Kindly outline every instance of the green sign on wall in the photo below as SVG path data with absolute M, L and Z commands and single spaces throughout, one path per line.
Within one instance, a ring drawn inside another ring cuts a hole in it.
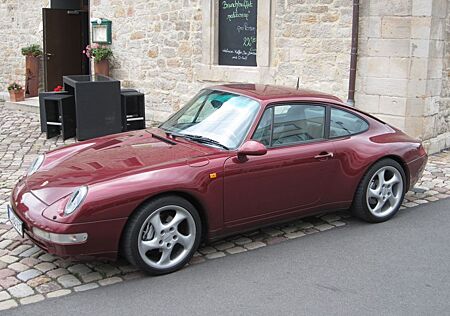
M 107 44 L 111 44 L 112 42 L 112 21 L 111 21 L 107 19 L 98 19 L 91 21 L 92 27 L 92 43 Z

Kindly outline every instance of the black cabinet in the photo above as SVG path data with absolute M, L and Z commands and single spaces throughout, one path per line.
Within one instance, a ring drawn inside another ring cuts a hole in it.
M 131 90 L 122 90 L 121 93 L 122 130 L 125 131 L 144 129 L 146 128 L 145 123 L 145 99 L 144 94 L 130 89 Z
M 72 96 L 60 94 L 55 94 L 44 97 L 45 117 L 47 139 L 54 137 L 60 134 L 62 135 L 63 140 L 74 137 L 76 133 L 75 126 L 75 110 L 74 97 Z

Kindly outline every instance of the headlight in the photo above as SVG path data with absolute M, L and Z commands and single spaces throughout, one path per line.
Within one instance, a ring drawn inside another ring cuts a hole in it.
M 73 213 L 79 206 L 85 198 L 88 192 L 88 187 L 86 186 L 82 186 L 77 189 L 71 196 L 64 210 L 64 215 L 69 215 Z
M 33 161 L 27 172 L 27 176 L 31 176 L 33 174 L 39 169 L 42 164 L 44 160 L 45 156 L 41 154 Z

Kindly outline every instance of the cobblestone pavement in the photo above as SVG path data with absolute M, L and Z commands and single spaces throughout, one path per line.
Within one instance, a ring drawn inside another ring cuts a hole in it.
M 21 304 L 28 304 L 55 297 L 108 285 L 134 278 L 145 276 L 125 261 L 111 262 L 92 261 L 82 263 L 56 257 L 43 252 L 28 240 L 19 237 L 7 220 L 6 207 L 12 187 L 37 155 L 62 145 L 72 143 L 73 139 L 65 142 L 58 138 L 46 140 L 44 135 L 40 135 L 38 115 L 22 112 L 5 110 L 0 103 L 0 268 L 0 310 L 16 307 Z M 350 224 L 353 219 L 348 212 L 336 212 L 330 214 L 302 219 L 282 226 L 275 226 L 228 238 L 201 248 L 189 264 L 196 264 L 225 256 L 244 252 L 323 231 Z M 408 192 L 402 207 L 406 208 L 450 197 L 450 150 L 430 157 L 428 165 L 421 180 L 412 191 Z

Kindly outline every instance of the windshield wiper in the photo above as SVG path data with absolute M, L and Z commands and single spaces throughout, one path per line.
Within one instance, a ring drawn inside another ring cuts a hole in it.
M 179 135 L 181 136 L 200 143 L 204 143 L 216 145 L 221 147 L 225 149 L 225 150 L 229 150 L 229 148 L 228 147 L 213 139 L 198 135 L 186 134 Z
M 225 150 L 229 150 L 229 148 L 228 147 L 213 139 L 208 138 L 203 136 L 190 134 L 183 134 L 171 131 L 165 130 L 166 135 L 174 138 L 178 137 L 185 138 L 202 143 L 206 143 L 215 145 L 224 148 Z

